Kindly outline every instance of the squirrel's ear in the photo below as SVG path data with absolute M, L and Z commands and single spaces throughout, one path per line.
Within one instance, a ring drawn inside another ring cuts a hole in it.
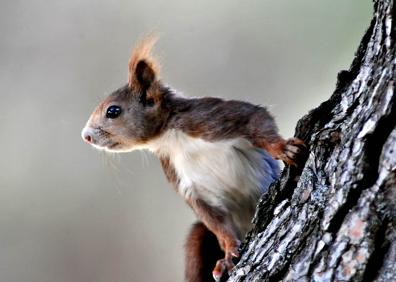
M 138 91 L 141 90 L 146 90 L 158 79 L 159 71 L 159 66 L 151 54 L 151 51 L 157 39 L 156 37 L 150 36 L 141 41 L 134 49 L 129 60 L 129 68 L 128 83 L 130 88 Z
M 154 71 L 150 66 L 145 60 L 141 60 L 137 63 L 136 67 L 135 72 L 136 79 L 142 89 L 144 90 L 148 89 L 151 85 L 156 79 L 156 75 Z

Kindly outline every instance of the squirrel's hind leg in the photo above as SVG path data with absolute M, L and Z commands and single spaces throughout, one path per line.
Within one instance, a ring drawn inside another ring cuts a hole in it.
M 226 212 L 219 207 L 215 207 L 211 206 L 201 199 L 196 199 L 194 200 L 190 199 L 189 204 L 208 230 L 215 235 L 217 243 L 222 252 L 222 256 L 217 256 L 215 261 L 212 267 L 213 278 L 207 281 L 213 281 L 214 278 L 217 282 L 224 278 L 226 273 L 230 271 L 235 266 L 231 258 L 239 256 L 238 250 L 240 243 L 239 239 L 236 234 L 236 228 Z M 213 254 L 211 258 L 214 258 Z
M 204 282 L 213 281 L 212 271 L 215 266 L 218 259 L 224 257 L 224 253 L 220 247 L 216 235 L 209 230 L 202 222 L 197 222 L 192 227 L 188 235 L 185 246 L 186 255 L 185 276 L 185 281 L 190 282 Z

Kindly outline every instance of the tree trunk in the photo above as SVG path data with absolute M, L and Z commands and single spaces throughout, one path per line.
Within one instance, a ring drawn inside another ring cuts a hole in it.
M 340 71 L 337 86 L 331 98 L 302 118 L 296 126 L 296 137 L 303 139 L 309 151 L 299 168 L 289 167 L 284 170 L 279 181 L 271 186 L 270 192 L 261 199 L 254 219 L 255 227 L 248 235 L 243 245 L 240 260 L 228 281 L 396 281 L 396 104 L 395 85 L 396 75 L 395 20 L 396 10 L 393 0 L 376 0 L 374 4 L 374 16 L 369 28 L 363 38 L 349 71 Z

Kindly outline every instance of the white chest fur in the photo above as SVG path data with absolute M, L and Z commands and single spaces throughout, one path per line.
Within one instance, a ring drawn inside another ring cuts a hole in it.
M 184 197 L 193 198 L 200 198 L 212 206 L 220 208 L 233 215 L 235 224 L 241 229 L 248 228 L 257 201 L 260 195 L 276 177 L 278 172 L 277 163 L 261 150 L 253 147 L 246 139 L 240 138 L 209 142 L 202 139 L 189 136 L 178 130 L 168 130 L 159 138 L 150 144 L 148 149 L 159 155 L 168 156 L 175 169 L 179 180 L 178 190 Z

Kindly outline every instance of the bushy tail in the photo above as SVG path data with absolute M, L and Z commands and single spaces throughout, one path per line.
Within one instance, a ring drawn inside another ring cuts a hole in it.
M 224 257 L 224 254 L 220 247 L 216 237 L 202 222 L 197 222 L 192 227 L 188 235 L 185 246 L 186 256 L 185 276 L 186 282 L 210 282 L 214 281 L 212 274 L 212 271 L 215 266 L 216 261 Z

